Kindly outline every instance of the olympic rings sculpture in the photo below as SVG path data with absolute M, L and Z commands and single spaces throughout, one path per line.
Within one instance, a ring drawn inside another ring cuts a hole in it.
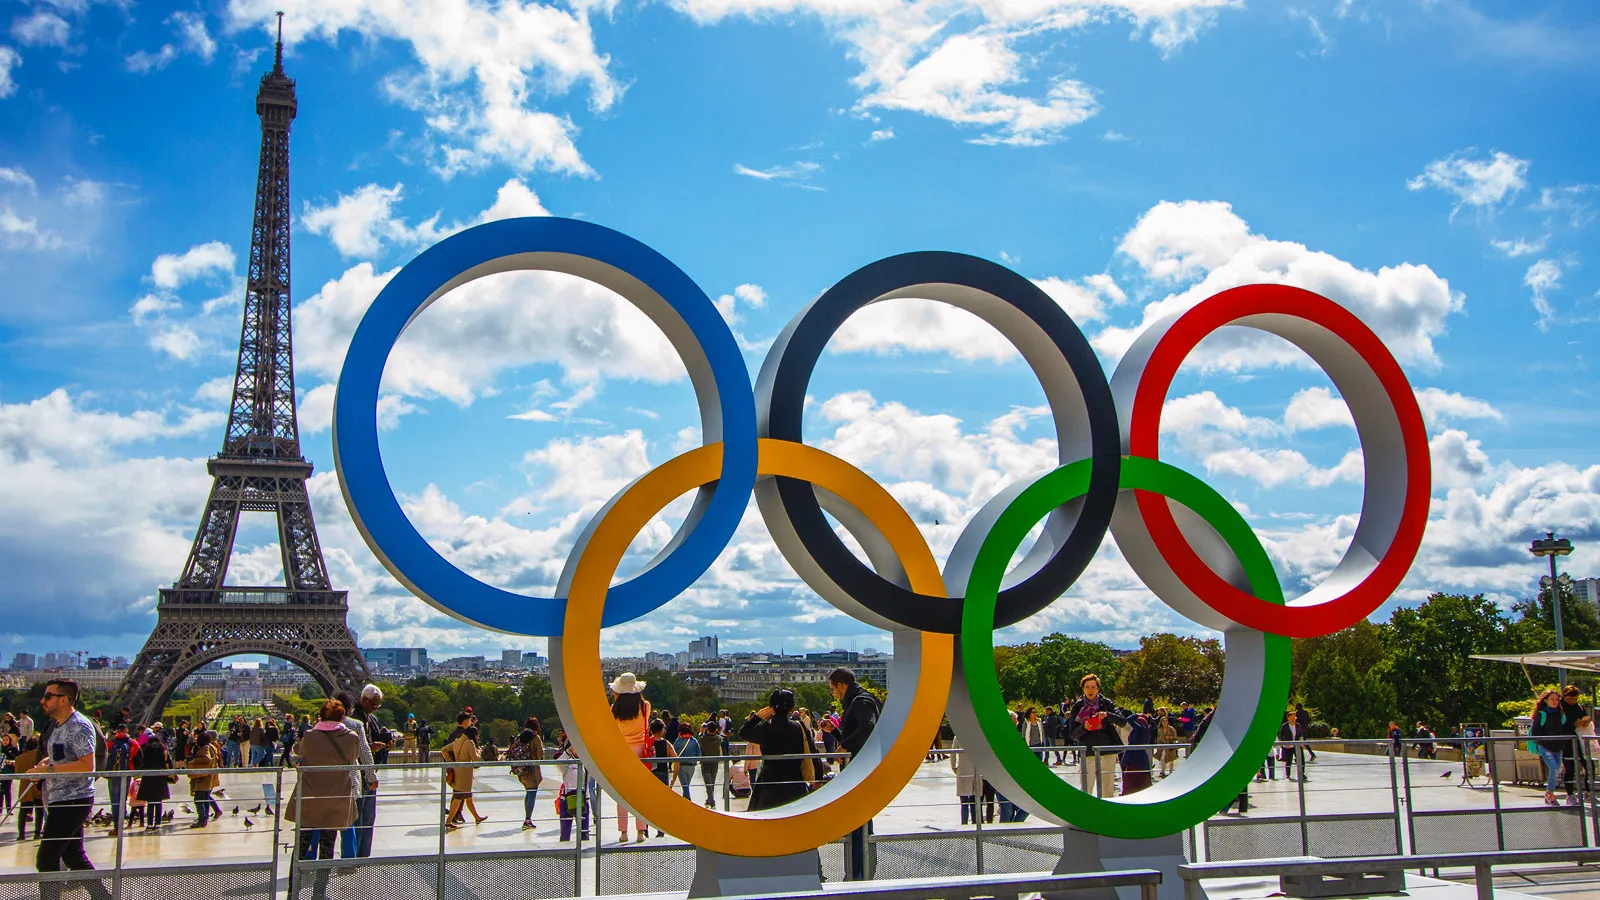
M 333 433 L 336 468 L 349 511 L 370 548 L 400 582 L 438 610 L 485 628 L 550 638 L 552 684 L 563 724 L 601 784 L 642 817 L 699 847 L 738 856 L 782 856 L 816 848 L 864 824 L 910 783 L 945 712 L 980 771 L 1008 797 L 1043 818 L 1114 838 L 1147 838 L 1176 833 L 1216 813 L 1251 778 L 1272 745 L 1289 690 L 1290 639 L 1332 633 L 1371 613 L 1400 585 L 1420 546 L 1431 491 L 1427 434 L 1415 397 L 1399 365 L 1374 333 L 1349 311 L 1314 293 L 1281 285 L 1249 285 L 1223 291 L 1146 329 L 1107 380 L 1086 338 L 1065 311 L 1032 282 L 993 262 L 957 253 L 916 251 L 857 269 L 806 306 L 775 340 L 753 387 L 733 335 L 707 295 L 668 259 L 636 240 L 593 223 L 556 218 L 520 218 L 485 223 L 445 239 L 407 264 L 376 297 L 353 336 L 338 385 Z M 405 327 L 443 293 L 485 275 L 518 270 L 562 271 L 608 287 L 646 313 L 681 354 L 699 402 L 705 445 L 663 463 L 621 491 L 587 525 L 567 559 L 554 597 L 528 597 L 481 582 L 445 560 L 408 521 L 389 482 L 379 450 L 377 405 L 384 364 Z M 695 583 L 730 540 L 752 495 L 781 552 L 805 583 L 835 607 L 893 635 L 892 690 L 867 746 L 825 787 L 777 809 L 731 816 L 685 800 L 641 766 L 609 715 L 599 655 L 600 631 L 660 607 Z M 1060 467 L 1003 490 L 970 519 L 942 571 L 909 515 L 880 484 L 848 463 L 803 443 L 802 416 L 807 385 L 826 343 L 851 313 L 894 296 L 926 298 L 967 309 L 1012 341 L 1044 386 L 1057 432 Z M 1220 700 L 1208 732 L 1182 768 L 1141 792 L 1115 799 L 1086 795 L 1051 773 L 1012 726 L 993 665 L 993 633 L 1053 603 L 1082 574 L 1108 531 L 1149 590 L 1185 617 L 1224 634 L 1227 660 Z M 1176 372 L 1200 340 L 1229 324 L 1277 334 L 1303 350 L 1327 373 L 1351 409 L 1366 464 L 1362 511 L 1349 548 L 1336 570 L 1306 595 L 1286 603 L 1267 554 L 1240 513 L 1201 480 L 1159 460 L 1161 410 Z M 679 532 L 643 572 L 615 586 L 611 582 L 628 544 L 666 504 L 693 488 L 699 491 Z M 837 535 L 825 510 L 861 544 L 869 562 L 859 560 Z M 1042 533 L 1011 572 L 1007 567 L 1033 527 Z

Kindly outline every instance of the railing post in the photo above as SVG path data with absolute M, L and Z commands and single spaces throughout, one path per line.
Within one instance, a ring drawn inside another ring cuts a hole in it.
M 1297 790 L 1299 810 L 1299 826 L 1301 838 L 1303 856 L 1309 856 L 1309 832 L 1307 818 L 1307 805 L 1305 791 L 1306 774 L 1305 765 L 1308 756 L 1305 752 L 1303 743 L 1295 742 L 1291 748 L 1299 771 L 1299 777 L 1297 783 Z
M 1402 805 L 1400 797 L 1398 775 L 1393 752 L 1387 754 L 1389 762 L 1391 781 L 1391 794 L 1394 813 L 1395 845 L 1395 855 L 1404 855 L 1406 851 L 1405 840 L 1403 836 L 1402 813 Z
M 1409 772 L 1409 757 L 1406 753 L 1403 742 L 1400 749 L 1401 759 L 1401 770 L 1405 795 L 1406 816 L 1408 827 L 1407 831 L 1410 847 L 1410 851 L 1414 856 L 1417 852 L 1415 833 L 1415 812 Z
M 581 867 L 584 824 L 588 811 L 587 771 L 581 764 L 577 764 L 578 784 L 577 800 L 578 805 L 571 822 L 574 838 L 573 864 L 574 870 L 574 896 L 582 896 Z M 559 806 L 557 819 L 564 810 L 564 785 L 558 784 L 556 791 Z
M 1489 776 L 1491 783 L 1494 807 L 1494 815 L 1497 838 L 1497 850 L 1505 851 L 1505 841 L 1502 800 L 1499 780 L 1495 763 L 1495 759 L 1498 754 L 1496 744 L 1491 736 L 1486 736 L 1485 747 Z M 1515 767 L 1515 742 L 1512 746 L 1513 767 Z
M 440 777 L 439 802 L 440 810 L 437 820 L 439 824 L 439 838 L 437 846 L 436 875 L 436 897 L 443 898 L 445 894 L 445 872 L 446 840 L 449 818 L 449 804 L 447 798 L 448 782 L 447 778 L 448 766 L 442 762 L 439 767 Z
M 593 811 L 592 820 L 594 828 L 594 871 L 596 894 L 600 894 L 601 876 L 601 858 L 605 842 L 604 837 L 602 796 L 604 792 L 596 788 L 592 793 L 592 805 Z M 589 791 L 587 778 L 583 788 L 585 792 Z
M 973 802 L 972 806 L 974 825 L 975 857 L 975 870 L 978 875 L 985 874 L 984 847 L 983 842 L 982 827 L 984 804 L 983 778 L 974 761 L 973 768 L 977 791 L 973 796 Z
M 1486 863 L 1480 863 L 1474 866 L 1474 875 L 1476 895 L 1479 900 L 1492 900 L 1494 893 L 1492 871 L 1490 864 Z
M 280 763 L 276 770 L 274 793 L 274 801 L 272 805 L 273 820 L 272 859 L 271 870 L 272 876 L 275 880 L 280 859 L 281 827 L 282 818 L 281 814 L 283 801 L 282 792 L 284 770 L 281 757 Z
M 1573 753 L 1574 766 L 1577 770 L 1572 773 L 1579 802 L 1579 811 L 1578 815 L 1580 826 L 1581 846 L 1589 846 L 1589 833 L 1588 824 L 1585 814 L 1585 808 L 1589 805 L 1587 801 L 1589 774 L 1589 761 L 1586 757 L 1584 742 L 1581 736 L 1574 736 L 1570 739 L 1574 742 Z
M 297 771 L 296 810 L 294 837 L 294 849 L 291 855 L 289 883 L 289 896 L 286 900 L 296 900 L 299 891 L 300 883 L 301 832 L 303 819 L 302 811 L 304 795 L 303 786 L 303 769 Z M 215 787 L 210 793 L 214 796 Z
M 116 834 L 115 859 L 113 873 L 112 897 L 116 900 L 122 900 L 122 876 L 124 856 L 124 839 L 127 826 L 124 815 L 124 809 L 128 806 L 131 781 L 120 772 L 112 776 L 113 780 L 120 780 L 122 800 L 114 811 L 114 822 Z

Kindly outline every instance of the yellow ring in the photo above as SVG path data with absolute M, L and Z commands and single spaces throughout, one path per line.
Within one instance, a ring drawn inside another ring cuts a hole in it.
M 551 639 L 552 670 L 564 684 L 555 685 L 563 719 L 580 755 L 604 786 L 634 812 L 669 833 L 696 846 L 728 855 L 771 857 L 817 849 L 859 827 L 887 806 L 918 771 L 944 713 L 953 671 L 954 635 L 896 631 L 896 653 L 918 657 L 915 685 L 896 682 L 895 692 L 867 746 L 846 769 L 820 790 L 783 807 L 740 815 L 724 814 L 687 800 L 656 778 L 623 740 L 609 709 L 600 662 L 599 640 L 605 595 L 626 548 L 652 517 L 678 496 L 717 479 L 721 469 L 722 444 L 714 443 L 682 454 L 647 473 L 620 495 L 595 527 L 571 578 L 562 637 Z M 926 542 L 907 513 L 882 486 L 852 465 L 820 450 L 793 442 L 761 439 L 757 474 L 801 479 L 838 495 L 870 520 L 897 554 L 913 592 L 944 597 L 943 578 Z

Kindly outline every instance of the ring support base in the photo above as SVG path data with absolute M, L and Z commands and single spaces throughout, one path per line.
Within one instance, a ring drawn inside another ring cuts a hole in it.
M 820 854 L 815 849 L 787 856 L 761 858 L 732 856 L 697 848 L 695 873 L 688 894 L 688 898 L 705 898 L 725 896 L 773 894 L 791 892 L 816 892 L 822 889 Z
M 1069 827 L 1065 834 L 1063 855 L 1054 870 L 1055 874 L 1081 873 L 1146 868 L 1160 870 L 1163 878 L 1158 890 L 1159 900 L 1183 900 L 1183 883 L 1178 874 L 1178 866 L 1187 862 L 1184 852 L 1182 833 L 1157 838 L 1132 840 L 1107 837 Z M 1139 900 L 1139 887 L 1107 888 L 1041 894 L 1042 900 Z

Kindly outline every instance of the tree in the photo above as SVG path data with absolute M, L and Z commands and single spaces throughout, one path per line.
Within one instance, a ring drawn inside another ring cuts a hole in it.
M 1225 658 L 1219 640 L 1160 633 L 1142 638 L 1139 650 L 1123 657 L 1115 685 L 1115 695 L 1130 703 L 1148 697 L 1163 697 L 1175 704 L 1184 702 L 1214 704 L 1220 695 Z
M 1027 700 L 1052 703 L 1075 697 L 1080 693 L 1080 680 L 1085 674 L 1097 673 L 1107 691 L 1118 677 L 1118 662 L 1111 648 L 1107 645 L 1051 633 L 1036 643 L 995 647 L 995 662 L 1004 698 L 1009 703 Z
M 1347 628 L 1331 634 L 1307 639 L 1298 639 L 1293 642 L 1292 661 L 1291 694 L 1304 694 L 1302 683 L 1309 666 L 1318 657 L 1324 654 L 1349 662 L 1356 672 L 1370 672 L 1388 659 L 1390 651 L 1381 626 L 1364 618 Z
M 692 691 L 677 674 L 661 669 L 654 669 L 641 674 L 638 678 L 646 682 L 644 696 L 650 703 L 653 709 L 660 711 L 681 710 L 684 704 L 692 695 Z
M 1301 678 L 1301 695 L 1307 705 L 1318 711 L 1321 720 L 1340 729 L 1342 738 L 1382 738 L 1387 736 L 1387 723 L 1398 718 L 1396 690 L 1388 679 L 1391 673 L 1387 661 L 1374 668 L 1358 668 L 1350 657 L 1338 652 L 1326 651 L 1314 655 Z
M 553 690 L 549 679 L 543 676 L 529 675 L 524 678 L 520 695 L 520 721 L 525 721 L 529 716 L 538 717 L 542 730 L 551 737 L 561 725 L 553 695 Z
M 815 714 L 819 715 L 828 710 L 832 704 L 834 699 L 831 691 L 827 683 L 817 682 L 806 682 L 781 685 L 793 691 L 796 698 L 796 709 L 804 708 Z
M 1527 691 L 1518 668 L 1501 663 L 1470 659 L 1471 655 L 1518 652 L 1517 635 L 1508 631 L 1509 621 L 1493 603 L 1480 595 L 1471 596 L 1436 593 L 1415 609 L 1397 608 L 1383 631 L 1392 661 L 1390 682 L 1396 692 L 1398 709 L 1405 718 L 1427 722 L 1442 730 L 1467 722 L 1500 722 L 1499 702 L 1523 697 Z
M 300 686 L 297 691 L 299 698 L 307 700 L 317 700 L 326 699 L 326 693 L 320 685 L 314 681 L 308 681 Z

